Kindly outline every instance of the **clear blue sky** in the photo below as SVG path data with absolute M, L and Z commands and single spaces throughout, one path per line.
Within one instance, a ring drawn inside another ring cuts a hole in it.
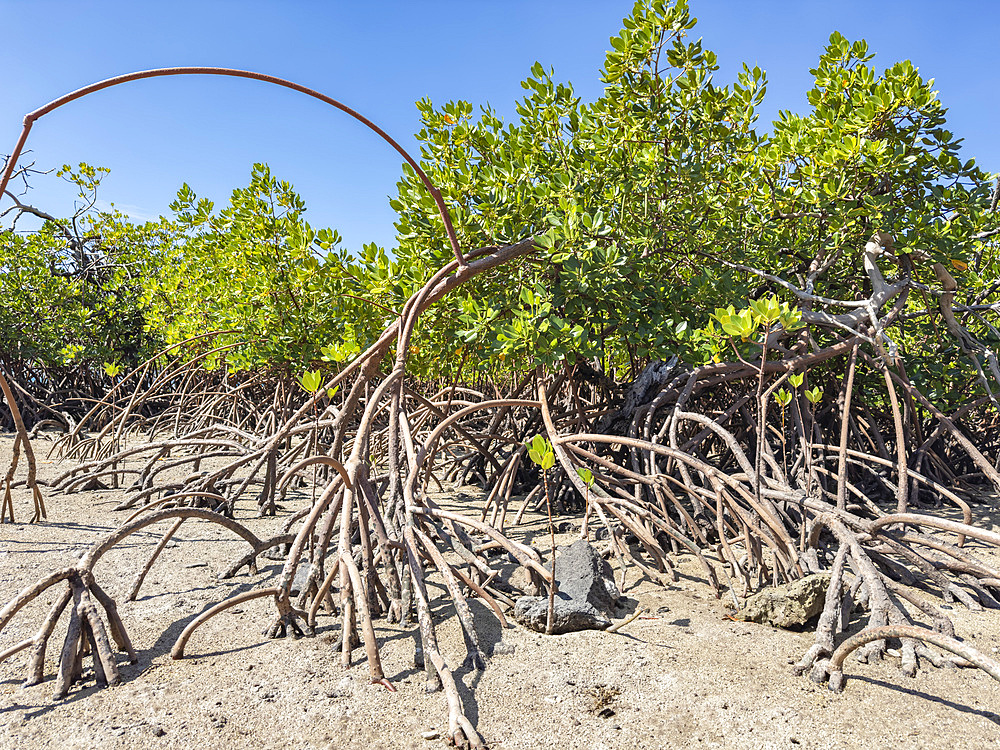
M 588 101 L 600 95 L 599 73 L 608 41 L 632 6 L 631 0 L 425 0 L 370 2 L 279 0 L 120 1 L 0 0 L 0 154 L 12 151 L 24 114 L 68 91 L 116 74 L 163 66 L 230 66 L 279 75 L 334 96 L 370 117 L 417 155 L 413 134 L 419 127 L 414 101 L 425 96 L 438 104 L 455 98 L 490 104 L 508 117 L 522 92 L 519 84 L 535 60 L 555 68 L 557 79 L 570 80 Z M 233 188 L 246 184 L 253 161 L 268 162 L 277 176 L 292 182 L 307 202 L 311 224 L 338 228 L 353 249 L 370 240 L 393 247 L 393 213 L 387 204 L 399 172 L 399 156 L 355 122 L 316 101 L 264 84 L 239 80 L 183 77 L 131 83 L 65 106 L 36 123 L 28 145 L 39 168 L 83 161 L 112 169 L 101 195 L 138 218 L 163 214 L 179 186 L 186 181 L 201 195 L 223 203 Z M 691 32 L 720 56 L 719 84 L 730 82 L 743 61 L 766 69 L 770 82 L 763 115 L 765 126 L 779 109 L 805 110 L 810 73 L 832 31 L 867 40 L 880 68 L 907 57 L 935 84 L 949 112 L 950 130 L 965 138 L 964 153 L 990 171 L 1000 171 L 1000 78 L 995 57 L 1000 30 L 1000 3 L 983 0 L 883 0 L 879 2 L 794 0 L 690 0 L 700 24 Z M 54 176 L 36 179 L 30 200 L 54 214 L 71 213 L 73 193 Z

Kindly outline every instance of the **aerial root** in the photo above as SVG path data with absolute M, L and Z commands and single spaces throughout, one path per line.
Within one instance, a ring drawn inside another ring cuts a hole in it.
M 127 601 L 135 601 L 145 577 L 159 555 L 183 523 L 186 518 L 178 518 L 171 527 L 162 537 L 142 569 L 137 575 L 127 597 Z
M 954 654 L 969 664 L 983 670 L 995 680 L 1000 681 L 1000 663 L 975 649 L 949 636 L 921 627 L 897 625 L 890 625 L 866 629 L 846 640 L 837 648 L 827 665 L 830 689 L 836 692 L 842 692 L 844 684 L 843 664 L 849 654 L 868 643 L 891 638 L 898 638 L 906 641 L 927 643 Z M 925 654 L 930 653 L 925 649 L 920 649 Z
M 48 643 L 63 612 L 69 607 L 69 624 L 59 659 L 54 697 L 62 699 L 83 675 L 83 658 L 92 655 L 94 676 L 98 686 L 116 685 L 121 679 L 111 642 L 134 664 L 138 658 L 114 601 L 94 580 L 92 569 L 103 554 L 129 536 L 151 524 L 164 520 L 174 520 L 174 524 L 161 540 L 131 588 L 129 599 L 134 600 L 145 576 L 159 554 L 184 520 L 194 517 L 213 521 L 234 531 L 245 539 L 258 554 L 269 546 L 284 541 L 285 537 L 264 541 L 258 539 L 240 524 L 210 511 L 190 507 L 155 511 L 126 524 L 92 547 L 76 566 L 57 570 L 24 589 L 0 610 L 0 631 L 4 628 L 19 611 L 45 591 L 62 582 L 68 583 L 52 606 L 36 635 L 0 653 L 0 661 L 28 648 L 32 649 L 27 668 L 25 685 L 36 685 L 44 678 L 44 664 Z M 183 645 L 196 627 L 218 612 L 233 606 L 234 600 L 230 599 L 206 612 L 186 629 L 175 647 L 178 654 L 183 655 Z M 99 603 L 107 619 L 107 627 L 98 610 Z M 306 613 L 290 610 L 294 616 L 304 617 Z
M 295 540 L 295 534 L 284 533 L 262 541 L 243 557 L 236 561 L 225 571 L 219 574 L 219 579 L 223 580 L 233 578 L 243 567 L 247 567 L 249 574 L 257 574 L 257 558 L 263 553 L 272 548 L 290 545 Z
M 197 628 L 216 615 L 228 609 L 244 602 L 268 596 L 279 596 L 280 588 L 267 588 L 240 593 L 215 605 L 198 616 L 187 625 L 175 642 L 171 650 L 171 658 L 175 660 L 183 658 L 186 645 L 191 636 Z
M 84 656 L 91 655 L 96 682 L 100 687 L 117 684 L 121 679 L 106 627 L 94 599 L 102 606 L 108 619 L 112 638 L 120 650 L 126 653 L 130 662 L 134 663 L 137 657 L 112 600 L 97 586 L 89 572 L 71 568 L 58 571 L 22 591 L 0 614 L 0 629 L 6 625 L 17 611 L 50 587 L 64 581 L 68 584 L 53 605 L 35 636 L 22 642 L 0 654 L 0 661 L 30 646 L 33 650 L 28 661 L 25 686 L 36 685 L 43 680 L 44 663 L 47 646 L 59 618 L 70 603 L 70 620 L 60 657 L 54 698 L 65 697 L 72 685 L 82 677 Z
M 308 624 L 308 613 L 293 607 L 288 599 L 288 592 L 280 587 L 275 590 L 275 603 L 278 610 L 271 622 L 261 633 L 271 639 L 285 637 L 289 635 L 295 639 L 302 638 L 307 634 L 314 635 L 314 631 Z M 304 623 L 304 628 L 299 624 L 300 620 Z
M 10 523 L 14 523 L 13 504 L 11 494 L 11 486 L 16 471 L 21 449 L 24 450 L 27 466 L 27 486 L 32 490 L 33 506 L 33 515 L 29 523 L 36 523 L 46 518 L 46 511 L 43 497 L 36 478 L 36 459 L 17 402 L 14 397 L 4 373 L 0 370 L 0 390 L 10 409 L 16 432 L 11 463 L 4 480 L 4 496 L 0 506 L 0 524 L 4 523 L 9 514 Z

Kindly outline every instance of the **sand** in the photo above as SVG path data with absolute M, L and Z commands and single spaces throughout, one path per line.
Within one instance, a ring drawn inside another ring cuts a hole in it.
M 460 669 L 465 650 L 454 614 L 441 585 L 431 587 L 441 646 L 459 681 L 468 714 L 491 748 L 655 748 L 678 747 L 771 748 L 984 748 L 1000 743 L 1000 684 L 978 670 L 921 668 L 915 679 L 903 676 L 896 658 L 869 665 L 848 658 L 846 691 L 837 695 L 790 670 L 813 640 L 810 634 L 733 621 L 689 558 L 680 558 L 681 581 L 665 589 L 629 569 L 624 592 L 630 608 L 647 612 L 615 634 L 595 631 L 548 637 L 525 630 L 511 620 L 505 629 L 480 601 L 471 602 L 484 644 L 505 643 L 481 674 Z M 22 688 L 26 650 L 0 664 L 0 748 L 200 748 L 443 748 L 447 717 L 443 694 L 424 694 L 422 671 L 413 667 L 414 628 L 375 623 L 387 676 L 398 692 L 368 684 L 363 648 L 355 650 L 355 666 L 345 670 L 330 645 L 337 631 L 333 618 L 321 615 L 316 638 L 269 640 L 260 635 L 274 606 L 265 597 L 211 619 L 193 635 L 183 660 L 172 661 L 168 651 L 184 626 L 206 608 L 235 593 L 274 583 L 281 564 L 262 559 L 259 573 L 219 582 L 216 575 L 247 550 L 230 532 L 204 522 L 188 520 L 152 569 L 136 602 L 124 602 L 125 593 L 167 524 L 138 533 L 103 557 L 95 571 L 98 583 L 115 598 L 140 658 L 134 665 L 121 658 L 122 685 L 97 690 L 88 666 L 83 681 L 62 701 L 51 700 L 61 633 L 52 638 L 43 684 Z M 0 525 L 0 605 L 44 574 L 74 562 L 92 544 L 118 526 L 129 513 L 112 510 L 124 496 L 121 489 L 48 495 L 48 522 L 29 526 L 30 496 L 22 487 L 13 493 L 19 523 Z M 957 605 L 951 611 L 958 635 L 985 653 L 996 655 L 1000 642 L 997 611 L 968 612 Z M 0 652 L 34 633 L 55 594 L 50 591 L 16 616 L 0 635 Z M 277 518 L 255 519 L 250 505 L 237 507 L 237 518 L 261 536 L 274 531 L 298 505 L 291 501 Z M 48 461 L 39 466 L 41 478 L 56 477 L 67 465 Z M 526 538 L 544 546 L 540 519 L 532 519 Z M 0 468 L 8 465 L 12 440 L 0 439 Z M 35 450 L 43 459 L 48 445 L 40 438 Z

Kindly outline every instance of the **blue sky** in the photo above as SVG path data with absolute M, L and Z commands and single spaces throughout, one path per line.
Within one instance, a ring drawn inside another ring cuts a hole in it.
M 438 105 L 454 98 L 490 104 L 509 118 L 522 91 L 520 84 L 534 60 L 555 68 L 557 79 L 569 80 L 586 100 L 600 96 L 599 72 L 609 40 L 633 5 L 623 0 L 420 0 L 388 2 L 208 0 L 130 1 L 0 0 L 0 72 L 0 154 L 11 152 L 26 113 L 71 90 L 114 75 L 152 67 L 197 65 L 239 67 L 288 78 L 338 98 L 372 119 L 417 155 L 413 133 L 420 128 L 414 101 L 425 96 Z M 400 159 L 385 144 L 341 113 L 292 92 L 250 81 L 184 77 L 131 83 L 73 103 L 37 121 L 28 144 L 38 168 L 82 161 L 112 169 L 100 195 L 139 218 L 162 214 L 183 181 L 200 195 L 223 203 L 233 188 L 246 184 L 253 162 L 268 162 L 277 176 L 292 182 L 308 204 L 311 224 L 338 228 L 352 249 L 367 241 L 393 246 L 393 214 L 387 198 L 394 194 Z M 932 79 L 949 111 L 950 130 L 965 139 L 964 154 L 990 171 L 1000 172 L 1000 75 L 996 71 L 995 48 L 1000 32 L 1000 3 L 981 1 L 889 0 L 879 2 L 787 0 L 690 0 L 699 23 L 691 33 L 720 56 L 719 84 L 729 82 L 744 61 L 768 71 L 769 88 L 761 118 L 768 123 L 779 109 L 805 110 L 810 73 L 832 31 L 867 40 L 880 69 L 907 57 Z M 54 214 L 72 213 L 73 191 L 54 176 L 36 178 L 29 200 Z

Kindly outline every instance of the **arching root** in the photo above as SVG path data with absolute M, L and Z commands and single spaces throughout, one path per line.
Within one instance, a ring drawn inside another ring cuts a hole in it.
M 980 668 L 996 680 L 1000 682 L 1000 663 L 975 649 L 951 637 L 923 628 L 911 626 L 883 626 L 864 630 L 843 642 L 834 653 L 828 664 L 830 690 L 842 692 L 845 680 L 842 667 L 848 655 L 858 648 L 868 643 L 889 638 L 907 639 L 925 642 L 957 655 L 973 666 Z

